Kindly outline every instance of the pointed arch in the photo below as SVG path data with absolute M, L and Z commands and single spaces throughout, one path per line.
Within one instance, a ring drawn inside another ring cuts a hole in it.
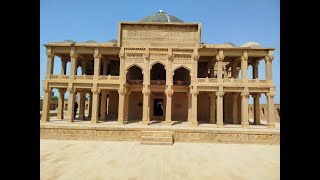
M 153 62 L 150 66 L 150 71 L 154 65 L 158 64 L 158 63 L 163 65 L 165 70 L 166 68 L 166 64 L 164 62 L 160 61 L 157 61 Z
M 184 65 L 179 65 L 179 66 L 174 69 L 173 70 L 173 74 L 177 69 L 181 68 L 185 68 L 186 69 L 191 73 L 191 69 Z
M 143 69 L 144 71 L 143 67 L 138 64 L 134 63 L 130 65 L 126 68 L 126 73 L 131 67 L 135 66 L 139 67 L 142 71 L 143 74 Z

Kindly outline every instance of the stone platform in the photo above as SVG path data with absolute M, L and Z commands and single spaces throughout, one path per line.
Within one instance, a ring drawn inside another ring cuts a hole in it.
M 152 121 L 150 125 L 142 125 L 140 121 L 131 122 L 124 125 L 118 125 L 116 121 L 110 121 L 93 124 L 89 121 L 81 121 L 77 120 L 73 123 L 68 123 L 62 120 L 51 120 L 46 123 L 40 123 L 40 138 L 65 139 L 83 139 L 104 140 L 127 141 L 141 141 L 142 131 L 167 131 L 172 132 L 173 140 L 175 142 L 191 142 L 214 143 L 238 143 L 261 144 L 280 144 L 280 131 L 279 124 L 276 124 L 276 128 L 267 128 L 265 124 L 259 125 L 250 125 L 248 129 L 241 128 L 241 125 L 232 125 L 227 124 L 222 128 L 217 128 L 215 124 L 198 123 L 200 124 L 196 127 L 191 127 L 185 122 L 173 122 L 173 126 L 166 126 L 164 122 Z

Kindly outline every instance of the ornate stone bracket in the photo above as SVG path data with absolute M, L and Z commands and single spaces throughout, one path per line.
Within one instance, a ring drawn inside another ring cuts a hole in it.
M 122 59 L 125 57 L 125 51 L 123 47 L 120 49 L 119 58 Z
M 94 58 L 99 58 L 100 59 L 102 55 L 101 54 L 99 51 L 99 48 L 95 48 L 94 54 Z
M 51 47 L 48 47 L 47 50 L 47 58 L 53 58 L 55 55 L 52 51 Z
M 78 54 L 76 52 L 75 47 L 72 47 L 70 53 L 70 57 L 73 58 L 77 58 L 78 56 Z
M 219 61 L 223 61 L 225 57 L 223 53 L 223 50 L 219 50 L 218 56 L 217 54 L 216 56 L 216 60 Z
M 171 97 L 173 95 L 174 91 L 173 89 L 166 89 L 165 92 L 165 94 Z
M 221 91 L 217 91 L 216 94 L 216 96 L 218 96 L 222 98 L 223 98 L 223 97 L 225 93 L 226 92 Z
M 242 62 L 243 61 L 247 61 L 248 59 L 248 54 L 246 50 L 244 50 L 244 52 L 242 56 L 241 57 Z

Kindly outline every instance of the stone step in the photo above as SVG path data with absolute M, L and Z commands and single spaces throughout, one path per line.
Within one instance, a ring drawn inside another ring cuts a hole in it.
M 147 145 L 173 145 L 173 142 L 161 142 L 147 141 L 141 141 L 140 144 Z
M 170 131 L 142 131 L 142 135 L 140 136 L 146 136 L 161 137 L 172 137 L 172 132 Z
M 172 137 L 163 137 L 149 136 L 142 136 L 141 139 L 141 141 L 146 141 L 161 142 L 171 142 L 173 141 Z

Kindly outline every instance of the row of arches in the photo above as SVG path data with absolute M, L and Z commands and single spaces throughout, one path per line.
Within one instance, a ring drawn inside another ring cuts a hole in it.
M 179 85 L 190 85 L 190 71 L 187 67 L 181 66 L 174 69 L 173 74 L 173 83 Z M 129 66 L 127 70 L 127 74 L 126 77 L 128 83 L 138 82 L 142 83 L 143 81 L 143 68 L 138 65 L 134 64 L 130 66 Z M 153 81 L 160 81 L 165 82 L 167 77 L 165 66 L 161 63 L 154 63 L 150 71 L 150 80 Z

